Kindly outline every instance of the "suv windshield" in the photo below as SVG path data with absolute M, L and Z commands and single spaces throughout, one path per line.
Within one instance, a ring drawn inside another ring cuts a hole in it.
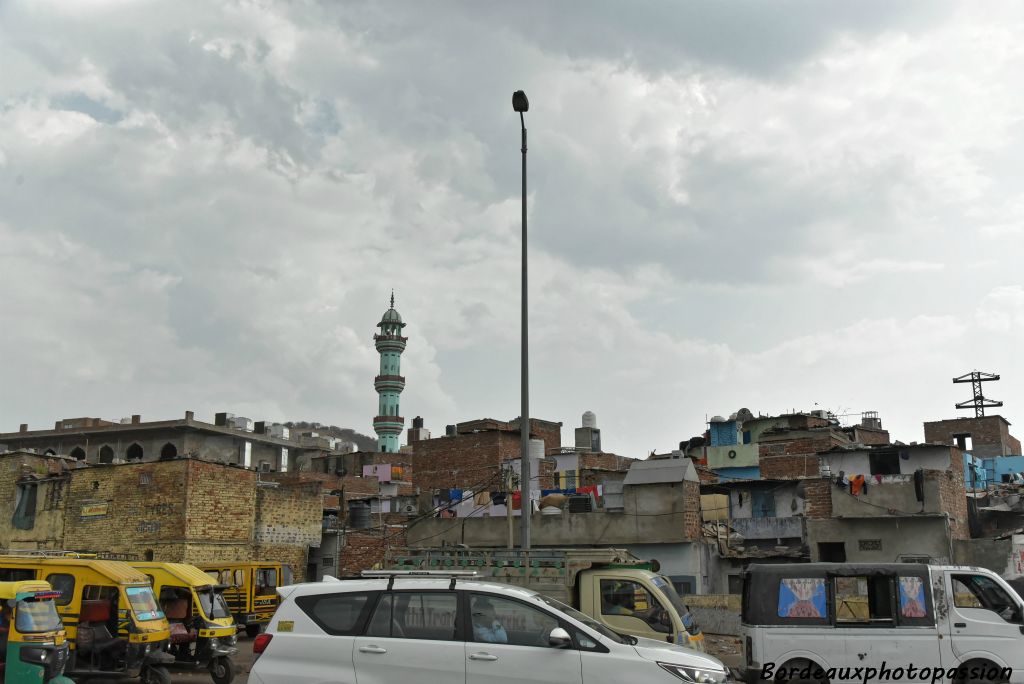
M 17 602 L 15 624 L 18 631 L 22 633 L 44 632 L 62 629 L 62 623 L 52 599 L 41 599 L 27 598 Z
M 591 629 L 606 638 L 620 644 L 627 643 L 622 637 L 588 616 L 566 605 L 542 595 L 537 594 L 536 598 L 548 606 L 553 608 Z
M 210 619 L 226 618 L 230 616 L 230 612 L 221 591 L 216 591 L 211 587 L 196 590 L 203 613 Z

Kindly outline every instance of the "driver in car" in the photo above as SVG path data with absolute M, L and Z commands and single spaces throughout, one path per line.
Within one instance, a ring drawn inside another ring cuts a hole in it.
M 507 633 L 497 618 L 493 605 L 487 601 L 474 599 L 472 618 L 474 637 L 477 641 L 493 643 L 508 643 Z

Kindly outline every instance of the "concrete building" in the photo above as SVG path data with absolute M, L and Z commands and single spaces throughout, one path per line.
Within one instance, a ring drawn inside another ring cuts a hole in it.
M 532 546 L 537 547 L 605 546 L 628 549 L 640 557 L 657 559 L 661 565 L 661 572 L 670 577 L 682 593 L 695 593 L 701 590 L 704 580 L 700 551 L 700 486 L 694 465 L 687 459 L 633 461 L 622 482 L 620 499 L 611 508 L 606 500 L 598 500 L 597 507 L 590 510 L 573 511 L 571 505 L 556 514 L 534 514 L 531 525 Z M 421 548 L 452 544 L 485 547 L 504 547 L 508 542 L 509 528 L 505 517 L 474 517 L 465 519 L 431 518 L 407 529 L 408 546 Z M 518 544 L 518 525 L 513 525 L 513 543 Z
M 55 422 L 54 429 L 32 430 L 24 423 L 17 432 L 0 434 L 0 442 L 9 449 L 27 451 L 45 455 L 66 456 L 89 465 L 161 461 L 192 457 L 267 472 L 284 472 L 307 469 L 312 457 L 348 447 L 335 440 L 299 435 L 278 424 L 256 422 L 227 413 L 217 413 L 213 423 L 196 420 L 193 411 L 186 411 L 183 419 L 143 422 L 140 414 L 115 422 L 92 418 L 63 419 Z
M 954 559 L 953 542 L 970 538 L 962 452 L 955 446 L 927 445 L 892 445 L 861 448 L 836 448 L 820 455 L 821 465 L 830 475 L 829 500 L 830 516 L 807 516 L 807 539 L 812 561 L 849 562 L 879 562 L 922 561 L 948 563 Z

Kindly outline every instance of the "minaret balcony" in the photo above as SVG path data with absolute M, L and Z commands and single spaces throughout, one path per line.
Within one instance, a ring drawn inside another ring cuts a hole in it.
M 377 375 L 374 380 L 374 385 L 377 392 L 399 392 L 403 391 L 405 384 L 405 380 L 404 376 L 396 375 Z
M 382 352 L 391 351 L 401 353 L 406 349 L 406 344 L 407 338 L 396 336 L 390 336 L 374 335 L 375 347 L 378 352 Z
M 404 426 L 404 417 L 398 416 L 376 416 L 373 420 L 373 424 L 376 431 L 380 432 L 385 431 L 395 431 L 400 432 Z

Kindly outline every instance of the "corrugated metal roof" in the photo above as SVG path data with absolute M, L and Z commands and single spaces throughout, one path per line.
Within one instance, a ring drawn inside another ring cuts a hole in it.
M 666 483 L 675 483 L 685 481 L 699 481 L 689 459 L 662 459 L 633 462 L 623 481 L 624 485 L 636 485 Z

